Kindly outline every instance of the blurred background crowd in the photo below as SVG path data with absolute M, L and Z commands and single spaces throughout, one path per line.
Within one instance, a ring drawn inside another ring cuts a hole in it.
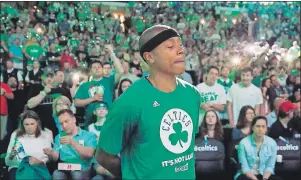
M 242 125 L 236 126 L 240 118 L 245 119 L 248 109 L 253 109 L 254 114 L 267 116 L 270 128 L 277 119 L 280 102 L 289 101 L 294 103 L 294 115 L 289 119 L 294 119 L 294 127 L 300 131 L 300 2 L 117 2 L 107 2 L 103 3 L 93 2 L 1 2 L 1 13 L 0 80 L 1 94 L 1 153 L 6 152 L 12 133 L 23 126 L 20 122 L 19 117 L 25 110 L 34 110 L 38 115 L 42 123 L 41 127 L 48 130 L 54 138 L 61 130 L 56 114 L 62 109 L 71 109 L 74 114 L 80 127 L 89 130 L 89 126 L 105 116 L 102 111 L 96 114 L 97 108 L 104 108 L 106 114 L 113 101 L 117 98 L 133 83 L 143 77 L 148 75 L 148 66 L 140 56 L 138 43 L 141 33 L 147 28 L 157 24 L 162 24 L 170 26 L 178 30 L 181 35 L 183 44 L 186 48 L 186 72 L 178 77 L 192 84 L 200 87 L 204 84 L 217 83 L 223 87 L 225 99 L 217 101 L 225 106 L 219 110 L 217 119 L 226 127 L 244 129 Z M 247 83 L 243 74 L 250 73 L 252 85 L 259 89 L 259 101 L 236 105 L 234 101 L 246 101 L 228 94 L 233 86 L 240 82 Z M 229 124 L 226 101 L 232 102 L 233 117 Z M 200 119 L 205 118 L 204 114 L 208 109 L 204 105 L 202 111 Z M 217 75 L 211 75 L 212 66 L 217 67 Z M 216 98 L 211 101 L 217 103 Z M 251 108 L 243 107 L 247 105 Z

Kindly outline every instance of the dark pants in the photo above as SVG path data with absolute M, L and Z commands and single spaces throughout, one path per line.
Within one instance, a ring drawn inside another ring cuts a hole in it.
M 251 179 L 247 177 L 248 176 L 241 174 L 243 175 L 241 175 L 235 180 L 251 180 Z M 267 179 L 270 180 L 283 180 L 279 177 L 274 175 L 272 175 Z M 262 175 L 256 175 L 257 179 L 259 180 L 263 180 L 263 179 Z
M 16 178 L 16 172 L 18 168 L 13 168 L 9 170 L 8 175 L 8 179 L 11 180 L 15 180 Z

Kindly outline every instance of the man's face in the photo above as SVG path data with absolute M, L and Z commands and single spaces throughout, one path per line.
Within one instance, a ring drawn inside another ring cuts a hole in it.
M 271 79 L 271 84 L 273 85 L 277 85 L 275 86 L 279 85 L 279 84 L 278 80 L 276 76 L 273 76 Z
M 76 127 L 76 121 L 75 117 L 71 117 L 68 113 L 63 113 L 65 114 L 61 114 L 59 117 L 58 116 L 60 125 L 62 128 L 62 130 L 68 134 L 71 134 L 72 132 Z
M 47 76 L 49 77 L 44 77 L 43 80 L 45 85 L 53 85 L 54 80 L 53 76 Z
M 13 67 L 13 62 L 11 61 L 7 61 L 6 63 L 7 69 L 12 69 Z
M 206 83 L 207 82 L 210 84 L 214 84 L 216 81 L 219 75 L 218 71 L 217 70 L 212 68 L 213 69 L 209 69 L 211 70 L 207 73 Z
M 34 61 L 33 66 L 34 69 L 38 69 L 39 67 L 39 63 L 36 61 Z
M 71 66 L 69 62 L 67 61 L 65 61 L 64 65 L 64 69 L 67 70 L 71 68 Z
M 15 42 L 15 45 L 19 46 L 20 44 L 20 39 L 18 38 L 16 38 L 14 42 Z
M 185 70 L 185 55 L 184 53 L 185 49 L 183 46 L 179 37 L 174 37 L 167 40 L 162 43 L 152 51 L 151 55 L 152 54 L 154 59 L 150 61 L 157 70 L 163 72 L 170 74 L 177 75 L 183 74 Z
M 249 86 L 251 84 L 251 80 L 253 79 L 251 72 L 242 72 L 241 77 L 241 81 L 245 86 Z
M 266 134 L 267 130 L 267 125 L 265 120 L 263 119 L 259 119 L 252 128 L 254 133 L 257 137 L 262 137 Z
M 58 83 L 63 83 L 64 81 L 64 73 L 61 71 L 57 71 L 56 74 L 55 78 Z
M 254 77 L 259 76 L 261 72 L 261 69 L 257 67 L 256 66 L 253 70 L 253 73 Z
M 227 68 L 223 68 L 221 72 L 222 77 L 228 77 L 229 75 L 229 69 Z
M 111 72 L 111 65 L 107 64 L 106 63 L 103 67 L 103 75 L 105 76 L 109 76 Z
M 103 69 L 101 65 L 102 64 L 97 63 L 93 63 L 95 64 L 92 64 L 92 70 L 91 68 L 92 76 L 101 77 L 103 74 Z

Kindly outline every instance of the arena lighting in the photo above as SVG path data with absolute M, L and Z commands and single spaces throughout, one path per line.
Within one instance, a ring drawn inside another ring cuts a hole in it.
M 41 27 L 37 27 L 36 31 L 38 32 L 36 33 L 41 33 L 39 34 L 43 33 L 43 31 Z
M 120 20 L 122 23 L 126 20 L 125 19 L 124 15 L 120 15 Z
M 114 13 L 113 15 L 115 19 L 118 19 L 118 14 Z
M 257 18 L 255 16 L 254 20 L 257 21 Z
M 227 18 L 224 18 L 225 23 L 227 20 Z
M 240 58 L 238 57 L 233 57 L 232 60 L 232 62 L 236 67 L 239 63 L 240 65 Z
M 296 58 L 294 56 L 290 54 L 287 54 L 284 56 L 284 60 L 289 61 L 287 62 L 291 62 Z
M 35 9 L 38 7 L 34 6 Z

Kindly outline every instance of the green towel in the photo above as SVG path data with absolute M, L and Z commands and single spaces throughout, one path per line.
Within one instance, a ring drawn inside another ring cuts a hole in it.
M 26 179 L 45 180 L 52 179 L 52 177 L 49 172 L 45 164 L 37 165 L 30 165 L 29 162 L 29 156 L 25 156 L 19 165 L 18 169 L 16 173 L 16 180 L 22 180 L 26 178 Z

